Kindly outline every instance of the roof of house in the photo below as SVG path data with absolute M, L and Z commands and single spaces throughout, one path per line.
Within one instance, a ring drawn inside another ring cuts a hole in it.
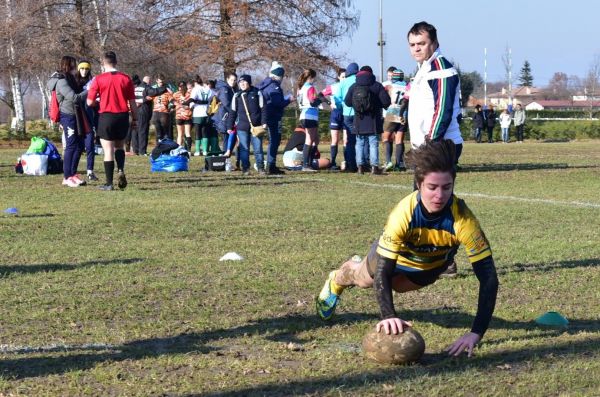
M 535 87 L 527 87 L 521 86 L 513 89 L 512 94 L 512 98 L 523 97 L 529 97 L 537 95 L 542 93 L 543 89 Z M 508 97 L 508 93 L 507 89 L 502 91 L 488 94 L 488 98 L 503 98 Z

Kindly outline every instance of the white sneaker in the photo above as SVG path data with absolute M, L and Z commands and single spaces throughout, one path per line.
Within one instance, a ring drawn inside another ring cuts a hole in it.
M 62 184 L 66 186 L 75 188 L 80 186 L 80 185 L 77 181 L 72 178 L 74 177 L 70 177 L 68 178 L 63 180 Z
M 385 165 L 384 170 L 387 172 L 391 171 L 393 168 L 393 163 L 391 162 L 389 162 Z
M 77 183 L 77 184 L 81 186 L 85 186 L 87 184 L 86 181 L 80 178 L 79 175 L 75 174 L 70 179 Z
M 193 156 L 196 157 L 200 156 L 200 152 L 196 151 L 198 152 L 194 152 Z

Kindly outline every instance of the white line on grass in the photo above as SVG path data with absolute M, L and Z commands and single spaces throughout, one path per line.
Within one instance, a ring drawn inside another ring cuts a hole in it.
M 13 346 L 4 344 L 0 345 L 0 353 L 15 353 L 20 354 L 44 352 L 60 352 L 78 350 L 115 350 L 117 346 L 101 343 L 90 343 L 88 344 L 75 345 L 61 344 L 53 344 L 42 346 Z
M 513 196 L 490 195 L 478 193 L 456 192 L 459 197 L 472 197 L 503 201 L 515 201 L 531 203 L 538 203 L 554 205 L 572 206 L 590 208 L 600 208 L 600 204 L 587 202 L 573 201 L 564 201 L 548 199 L 541 199 Z M 364 186 L 400 190 L 413 190 L 413 186 L 401 185 L 379 184 L 364 182 L 354 182 L 350 181 L 349 184 Z M 315 181 L 323 182 L 326 180 L 320 179 L 315 179 Z

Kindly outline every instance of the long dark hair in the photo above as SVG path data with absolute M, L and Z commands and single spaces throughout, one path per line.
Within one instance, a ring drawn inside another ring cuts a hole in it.
M 302 89 L 303 86 L 309 78 L 315 78 L 316 74 L 315 70 L 311 69 L 304 69 L 304 70 L 297 80 L 297 84 L 298 90 Z
M 75 76 L 71 73 L 73 69 L 75 69 L 77 65 L 76 60 L 73 56 L 66 55 L 61 58 L 60 65 L 58 72 L 60 74 L 66 79 L 69 85 L 75 92 L 79 93 L 81 90 L 76 80 Z

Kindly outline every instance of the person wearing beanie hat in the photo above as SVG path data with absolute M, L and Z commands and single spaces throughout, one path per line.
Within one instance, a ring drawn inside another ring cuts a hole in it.
M 404 73 L 402 70 L 398 69 L 397 69 L 393 71 L 392 76 L 392 83 L 396 82 L 400 82 L 404 81 Z
M 275 79 L 280 80 L 282 79 L 285 73 L 285 71 L 281 64 L 280 65 L 278 61 L 273 61 L 271 66 L 270 73 L 270 77 Z
M 252 127 L 267 127 L 266 107 L 264 103 L 264 99 L 260 91 L 255 87 L 251 85 L 251 79 L 250 75 L 245 74 L 239 77 L 239 85 L 240 91 L 234 94 L 231 106 L 231 113 L 227 120 L 228 132 L 233 133 L 234 122 L 236 125 L 237 135 L 239 142 L 238 153 L 242 168 L 243 175 L 249 175 L 250 169 L 250 144 L 252 144 L 257 168 L 260 175 L 265 173 L 264 166 L 262 142 L 264 136 L 255 136 L 251 134 Z
M 252 85 L 252 81 L 251 76 L 247 74 L 244 74 L 239 77 L 239 82 L 245 81 L 246 82 L 250 85 Z
M 279 62 L 273 61 L 270 69 L 269 76 L 260 83 L 257 87 L 261 93 L 265 104 L 269 142 L 267 149 L 267 165 L 266 174 L 284 174 L 284 172 L 276 166 L 276 158 L 281 139 L 281 133 L 280 126 L 284 110 L 293 100 L 290 95 L 284 95 L 281 86 L 281 81 L 285 73 L 284 69 Z
M 351 106 L 355 109 L 354 126 L 354 131 L 356 135 L 356 157 L 359 175 L 363 173 L 370 163 L 372 175 L 377 175 L 381 173 L 379 166 L 379 144 L 380 136 L 383 131 L 383 125 L 382 110 L 390 106 L 390 97 L 381 83 L 377 82 L 374 75 L 366 67 L 356 75 L 356 83 L 350 87 L 344 101 L 347 106 Z M 368 147 L 369 155 L 368 161 L 364 154 Z M 365 98 L 369 99 L 367 102 Z
M 407 95 L 408 87 L 404 79 L 404 74 L 402 70 L 394 68 L 390 74 L 391 80 L 385 87 L 391 99 L 391 105 L 384 113 L 384 130 L 382 140 L 384 144 L 386 160 L 384 170 L 389 172 L 393 169 L 397 171 L 405 171 L 404 158 L 405 147 L 404 144 L 404 136 L 408 128 L 406 120 Z M 393 142 L 395 145 L 395 167 L 392 162 L 392 148 Z

